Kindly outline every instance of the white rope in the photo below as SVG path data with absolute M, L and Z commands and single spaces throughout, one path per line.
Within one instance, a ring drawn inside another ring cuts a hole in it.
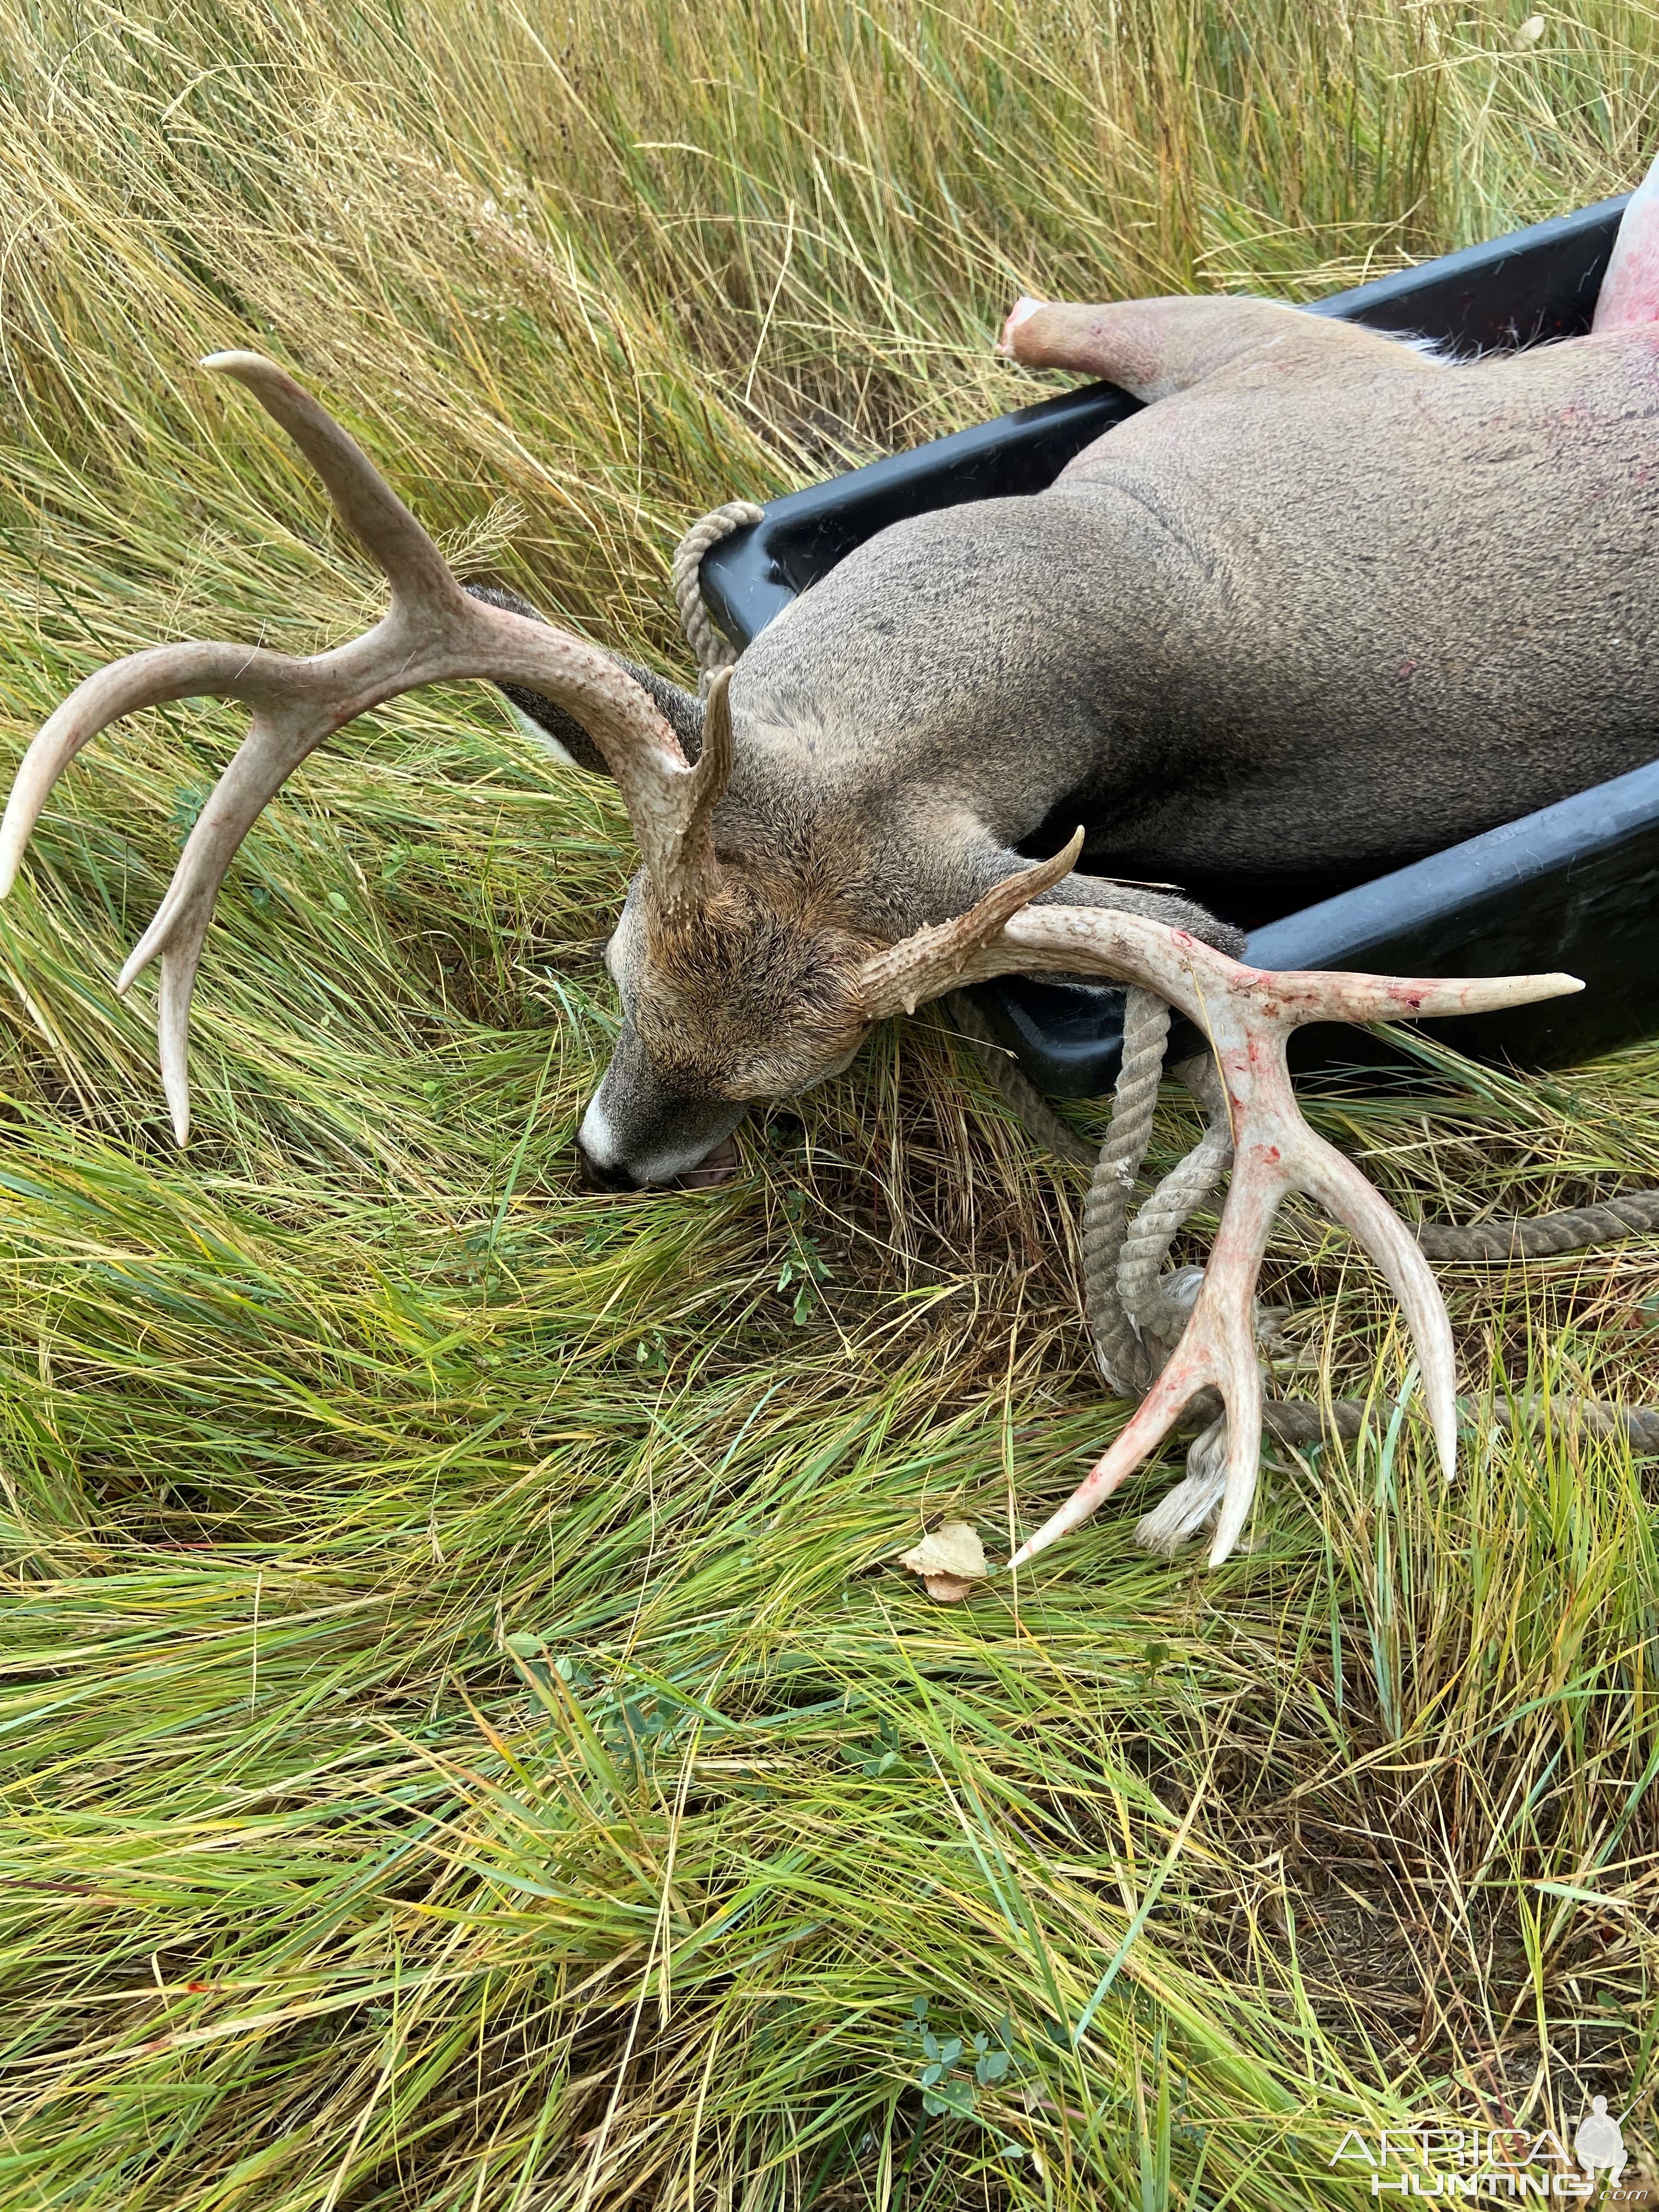
M 1129 1200 L 1150 1139 L 1170 1018 L 1169 1006 L 1152 993 L 1133 986 L 1126 994 L 1122 1052 L 1109 1126 L 1095 1168 L 1084 1211 L 1082 1242 L 1086 1312 L 1101 1371 L 1116 1392 L 1138 1397 L 1145 1394 L 1156 1371 L 1149 1352 L 1118 1293 L 1118 1271 L 1128 1228 Z
M 1161 1273 L 1174 1239 L 1194 1212 L 1212 1194 L 1232 1164 L 1233 1146 L 1226 1101 L 1214 1063 L 1205 1056 L 1184 1063 L 1176 1073 L 1205 1109 L 1209 1121 L 1203 1137 L 1164 1177 L 1141 1207 L 1128 1229 L 1118 1261 L 1115 1283 L 1121 1304 L 1142 1339 L 1173 1346 L 1185 1327 L 1192 1300 L 1179 1294 L 1178 1278 Z
M 704 678 L 721 668 L 735 665 L 739 652 L 715 629 L 702 599 L 700 580 L 701 562 L 714 545 L 738 529 L 757 524 L 763 518 L 763 508 L 750 501 L 733 501 L 706 514 L 684 534 L 675 551 L 671 568 L 672 587 L 684 635 Z

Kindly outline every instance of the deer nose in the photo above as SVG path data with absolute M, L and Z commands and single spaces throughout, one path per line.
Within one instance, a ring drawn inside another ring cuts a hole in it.
M 603 1164 L 591 1153 L 579 1138 L 575 1146 L 577 1179 L 580 1187 L 588 1190 L 614 1192 L 632 1191 L 641 1188 L 636 1179 L 623 1164 Z

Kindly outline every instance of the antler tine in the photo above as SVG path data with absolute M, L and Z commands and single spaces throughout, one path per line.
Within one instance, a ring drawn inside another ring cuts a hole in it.
M 392 584 L 393 597 L 412 608 L 425 602 L 450 613 L 463 596 L 442 556 L 419 523 L 355 441 L 304 389 L 273 362 L 253 352 L 233 350 L 203 357 L 201 368 L 235 378 L 247 389 L 298 447 L 323 483 L 341 521 L 375 561 Z
M 112 663 L 86 679 L 57 708 L 32 742 L 18 770 L 0 826 L 0 898 L 12 890 L 27 843 L 58 778 L 83 745 L 118 719 L 143 708 L 186 697 L 252 691 L 276 656 L 235 644 L 191 643 L 149 648 Z
M 1080 825 L 1065 848 L 1051 859 L 999 880 L 967 913 L 939 924 L 929 925 L 866 961 L 860 979 L 860 1000 L 870 1020 L 880 1020 L 897 1012 L 913 1013 L 918 1005 L 946 994 L 964 979 L 968 966 L 999 935 L 1014 914 L 1073 872 L 1084 846 L 1085 830 Z
M 1253 1291 L 1273 1220 L 1287 1185 L 1266 1162 L 1247 1161 L 1241 1147 L 1216 1243 L 1193 1313 L 1174 1352 L 1121 1434 L 1063 1505 L 1012 1557 L 1010 1567 L 1023 1565 L 1084 1522 L 1158 1447 L 1193 1397 L 1207 1388 L 1218 1391 L 1227 1409 L 1229 1446 L 1224 1513 L 1237 1502 L 1240 1528 L 1254 1491 L 1261 1430 L 1262 1389 L 1255 1340 Z M 1225 1556 L 1218 1543 L 1212 1564 Z
M 1581 980 L 1562 972 L 1468 979 L 1405 979 L 1357 972 L 1249 970 L 1265 981 L 1287 1027 L 1318 1021 L 1338 1021 L 1363 1024 L 1446 1018 L 1498 1011 L 1556 995 L 1571 994 L 1584 988 Z
M 1296 1186 L 1353 1234 L 1387 1279 L 1402 1310 L 1419 1358 L 1419 1382 L 1445 1480 L 1451 1481 L 1455 1473 L 1457 1443 L 1455 1348 L 1449 1319 L 1437 1280 L 1418 1242 L 1389 1205 L 1352 1164 L 1297 1117 Z
M 392 584 L 392 609 L 373 629 L 330 652 L 306 659 L 230 643 L 184 642 L 133 654 L 90 676 L 57 709 L 35 738 L 19 770 L 0 830 L 0 896 L 11 889 L 23 849 L 57 778 L 82 745 L 116 719 L 145 706 L 199 695 L 237 699 L 252 710 L 248 734 L 203 808 L 156 915 L 120 975 L 121 991 L 159 954 L 162 965 L 157 1023 L 163 1080 L 179 1144 L 188 1137 L 187 1052 L 190 1000 L 216 896 L 229 863 L 259 812 L 314 746 L 364 712 L 405 692 L 434 683 L 479 677 L 539 690 L 569 709 L 590 732 L 620 786 L 647 870 L 666 904 L 678 910 L 707 895 L 716 872 L 709 817 L 732 766 L 732 734 L 723 684 L 711 694 L 707 741 L 695 769 L 647 691 L 611 658 L 578 637 L 463 593 L 426 533 L 347 434 L 292 380 L 258 355 L 227 353 L 204 364 L 241 380 L 293 439 L 322 479 L 343 521 L 383 568 Z
M 190 1010 L 196 977 L 217 894 L 231 860 L 258 817 L 323 732 L 284 728 L 281 720 L 256 711 L 246 738 L 216 783 L 184 848 L 166 895 L 117 978 L 117 992 L 121 995 L 159 955 L 162 969 L 157 1006 L 158 1053 L 162 1081 L 178 1144 L 184 1146 L 189 1136 L 188 1048 Z
M 717 873 L 712 840 L 712 813 L 729 779 L 734 759 L 734 742 L 728 693 L 732 670 L 729 665 L 715 671 L 709 679 L 704 705 L 700 757 L 674 795 L 676 802 L 664 852 L 652 874 L 659 896 L 667 906 L 683 914 L 695 909 L 704 899 L 710 881 Z
M 323 483 L 343 523 L 368 550 L 392 585 L 393 599 L 412 608 L 427 601 L 450 613 L 461 594 L 435 546 L 349 434 L 295 382 L 268 359 L 250 351 L 227 351 L 204 357 L 199 366 L 241 381 L 298 447 Z M 230 693 L 233 683 L 249 686 L 231 694 L 248 700 L 276 656 L 250 655 L 246 647 L 194 644 L 156 647 L 116 661 L 82 683 L 54 713 L 33 742 L 10 793 L 0 833 L 0 897 L 10 892 L 25 848 L 57 778 L 82 745 L 118 718 L 144 708 L 185 697 Z
M 1418 1352 L 1420 1377 L 1444 1472 L 1449 1480 L 1455 1465 L 1455 1381 L 1451 1329 L 1437 1286 L 1413 1237 L 1358 1170 L 1304 1124 L 1295 1103 L 1285 1054 L 1290 1031 L 1308 1021 L 1400 1018 L 1487 1010 L 1562 994 L 1583 987 L 1566 975 L 1443 981 L 1312 971 L 1283 974 L 1247 968 L 1180 931 L 1134 915 L 1053 907 L 1022 911 L 968 965 L 970 977 L 1013 970 L 1100 972 L 1157 991 L 1206 1030 L 1227 1091 L 1237 1149 L 1234 1171 L 1214 1249 L 1190 1320 L 1170 1361 L 1123 1432 L 1070 1498 L 1015 1555 L 1010 1565 L 1024 1565 L 1085 1520 L 1162 1440 L 1190 1399 L 1205 1388 L 1219 1390 L 1228 1413 L 1228 1458 L 1224 1498 L 1209 1562 L 1217 1565 L 1231 1553 L 1247 1520 L 1259 1468 L 1263 1400 L 1252 1311 L 1255 1285 L 1277 1207 L 1292 1188 L 1313 1197 L 1358 1237 L 1399 1297 Z

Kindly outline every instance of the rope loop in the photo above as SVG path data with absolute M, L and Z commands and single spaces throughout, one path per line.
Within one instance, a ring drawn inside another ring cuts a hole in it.
M 706 695 L 708 678 L 722 668 L 735 665 L 739 653 L 714 627 L 702 596 L 700 572 L 702 561 L 713 546 L 737 530 L 757 524 L 763 518 L 763 508 L 750 501 L 732 501 L 705 514 L 682 535 L 671 564 L 671 585 L 684 636 L 697 661 L 701 678 L 700 690 Z
M 1124 1049 L 1107 1135 L 1095 1160 L 1083 1216 L 1084 1304 L 1097 1363 L 1109 1386 L 1124 1397 L 1142 1398 L 1165 1364 L 1189 1317 L 1203 1270 L 1164 1268 L 1179 1230 L 1219 1185 L 1231 1164 L 1232 1147 L 1225 1094 L 1212 1060 L 1203 1054 L 1169 1071 L 1191 1091 L 1206 1115 L 1205 1133 L 1131 1216 L 1131 1200 L 1148 1149 L 1170 1024 L 1170 1009 L 1153 994 L 1133 988 L 1127 994 Z M 1532 1219 L 1492 1221 L 1465 1229 L 1424 1223 L 1417 1233 L 1426 1256 L 1440 1260 L 1504 1261 L 1580 1249 L 1659 1228 L 1659 1191 L 1640 1191 Z M 1136 1525 L 1136 1539 L 1148 1549 L 1168 1556 L 1212 1520 L 1225 1486 L 1226 1424 L 1217 1393 L 1205 1390 L 1188 1407 L 1188 1420 L 1204 1424 L 1188 1450 L 1185 1478 Z M 1031 1133 L 1060 1158 L 1076 1161 L 1087 1150 L 1005 1051 L 972 1002 L 959 994 L 952 1003 L 957 1027 L 980 1053 L 996 1087 Z M 1534 1405 L 1478 1409 L 1462 1401 L 1463 1413 L 1500 1430 L 1549 1418 L 1593 1436 L 1624 1436 L 1636 1454 L 1659 1457 L 1659 1409 L 1563 1396 Z M 1263 1430 L 1280 1443 L 1298 1446 L 1360 1436 L 1367 1413 L 1362 1401 L 1267 1400 Z M 1263 1317 L 1257 1332 L 1271 1341 Z

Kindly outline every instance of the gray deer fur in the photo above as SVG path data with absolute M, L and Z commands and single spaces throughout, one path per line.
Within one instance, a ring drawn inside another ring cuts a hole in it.
M 927 514 L 879 532 L 778 617 L 741 657 L 729 686 L 736 763 L 714 817 L 716 850 L 737 871 L 814 885 L 815 907 L 852 940 L 883 944 L 959 912 L 1026 861 L 1020 843 L 1087 821 L 1087 867 L 1042 895 L 1048 902 L 1124 908 L 1179 924 L 1229 951 L 1238 935 L 1189 897 L 1141 886 L 1150 880 L 1202 890 L 1222 870 L 1287 905 L 1328 883 L 1334 857 L 1376 871 L 1472 836 L 1651 758 L 1658 725 L 1659 331 L 1651 324 L 1462 364 L 1355 325 L 1256 300 L 1173 298 L 1103 307 L 1020 305 L 1004 343 L 1019 361 L 1109 378 L 1152 404 L 1078 456 L 1048 490 Z M 580 1134 L 588 1179 L 611 1188 L 665 1182 L 697 1166 L 746 1110 L 724 1079 L 732 1028 L 773 1020 L 766 974 L 734 957 L 726 981 L 735 995 L 706 1053 L 690 1005 L 666 1067 L 641 1035 L 636 1001 L 658 979 L 635 918 L 638 885 L 607 956 L 630 1019 Z M 560 711 L 520 691 L 514 702 L 580 760 L 585 740 Z M 650 688 L 683 732 L 695 729 L 696 701 Z M 852 1056 L 845 1051 L 806 1072 L 815 1080 Z

